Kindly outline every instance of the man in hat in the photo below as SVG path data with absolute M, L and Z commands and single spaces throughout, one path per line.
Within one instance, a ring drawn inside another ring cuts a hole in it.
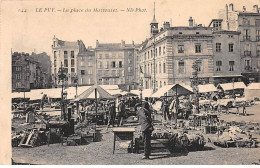
M 144 102 L 143 104 L 137 104 L 135 108 L 137 110 L 139 119 L 139 123 L 141 124 L 142 138 L 143 136 L 144 146 L 144 157 L 143 155 L 142 159 L 149 159 L 149 158 L 151 151 L 151 136 L 153 129 L 151 114 L 151 111 L 150 111 L 148 102 Z
M 120 126 L 118 125 L 122 126 L 123 125 L 123 121 L 125 114 L 125 106 L 124 99 L 121 99 L 119 104 L 118 107 L 118 117 L 117 115 L 118 121 L 117 126 Z

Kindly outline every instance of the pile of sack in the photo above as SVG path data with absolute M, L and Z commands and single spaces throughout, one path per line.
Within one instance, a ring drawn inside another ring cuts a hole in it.
M 251 138 L 251 136 L 249 133 L 245 132 L 237 126 L 230 126 L 229 129 L 225 130 L 224 131 L 214 142 L 213 140 L 214 145 L 222 147 L 255 147 L 255 140 L 254 142 Z

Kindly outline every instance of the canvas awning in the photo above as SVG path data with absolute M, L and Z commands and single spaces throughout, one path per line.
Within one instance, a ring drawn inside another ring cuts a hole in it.
M 114 90 L 107 90 L 105 89 L 108 93 L 114 96 L 117 95 L 122 95 L 122 91 L 118 89 Z
M 105 90 L 119 90 L 119 89 L 118 85 L 98 85 Z
M 76 95 L 76 87 L 70 87 L 66 89 L 65 88 L 65 92 L 67 92 L 67 99 L 74 99 Z M 79 95 L 85 91 L 86 90 L 90 88 L 92 86 L 81 86 L 77 87 L 77 95 Z
M 233 83 L 229 83 L 219 84 L 218 87 L 222 88 L 224 91 L 238 89 L 245 89 L 246 87 L 246 85 L 242 82 L 235 82 Z
M 153 90 L 154 89 L 146 89 L 142 90 L 142 97 L 151 97 Z M 132 94 L 140 96 L 140 91 L 138 90 L 131 90 L 130 93 L 132 93 Z
M 260 90 L 260 83 L 250 83 L 246 88 L 246 89 L 255 90 Z
M 24 92 L 12 92 L 11 95 L 12 98 L 24 98 Z M 29 98 L 28 93 L 29 92 L 25 92 L 25 98 Z
M 185 95 L 192 94 L 193 92 L 191 87 L 187 85 L 177 84 L 173 84 L 175 85 L 168 85 L 164 86 L 161 88 L 156 92 L 152 95 L 152 97 L 156 97 L 158 98 L 163 96 L 167 93 L 169 94 L 166 96 L 173 96 L 177 94 L 178 95 Z
M 97 87 L 97 98 L 99 99 L 106 98 L 104 99 L 109 99 L 116 98 L 110 94 L 105 90 L 101 87 L 99 86 L 91 86 L 90 88 L 86 90 L 76 98 L 75 97 L 74 101 L 77 101 L 89 99 L 95 99 L 95 88 Z
M 208 84 L 204 85 L 198 85 L 199 94 L 200 93 L 215 92 L 217 92 L 217 88 L 212 84 Z

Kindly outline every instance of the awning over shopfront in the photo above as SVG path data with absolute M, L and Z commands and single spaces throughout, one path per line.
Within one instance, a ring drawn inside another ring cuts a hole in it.
M 216 92 L 217 92 L 217 88 L 212 84 L 207 84 L 205 85 L 198 85 L 199 93 Z
M 246 85 L 242 82 L 236 82 L 232 83 L 229 83 L 219 84 L 218 87 L 219 88 L 223 89 L 224 91 L 238 89 L 245 89 L 246 87 Z

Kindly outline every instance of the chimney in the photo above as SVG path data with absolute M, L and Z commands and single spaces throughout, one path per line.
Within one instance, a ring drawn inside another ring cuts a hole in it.
M 99 47 L 99 42 L 100 41 L 96 40 L 96 48 Z
M 125 41 L 123 40 L 121 40 L 121 47 L 125 47 Z
M 229 23 L 228 10 L 228 5 L 226 3 L 226 20 L 227 28 L 229 31 Z
M 191 16 L 188 21 L 189 23 L 189 27 L 193 27 L 193 20 Z
M 164 28 L 162 26 L 160 29 L 160 32 L 164 30 Z
M 247 7 L 243 6 L 243 12 L 246 12 L 246 8 Z
M 170 23 L 168 22 L 164 22 L 163 27 L 163 29 L 169 29 L 170 27 Z
M 258 5 L 254 5 L 253 8 L 254 8 L 254 12 L 259 13 L 259 10 Z
M 133 40 L 132 41 L 132 46 L 135 46 L 135 44 Z
M 234 7 L 233 3 L 230 3 L 229 6 L 230 10 L 233 11 L 234 11 Z

